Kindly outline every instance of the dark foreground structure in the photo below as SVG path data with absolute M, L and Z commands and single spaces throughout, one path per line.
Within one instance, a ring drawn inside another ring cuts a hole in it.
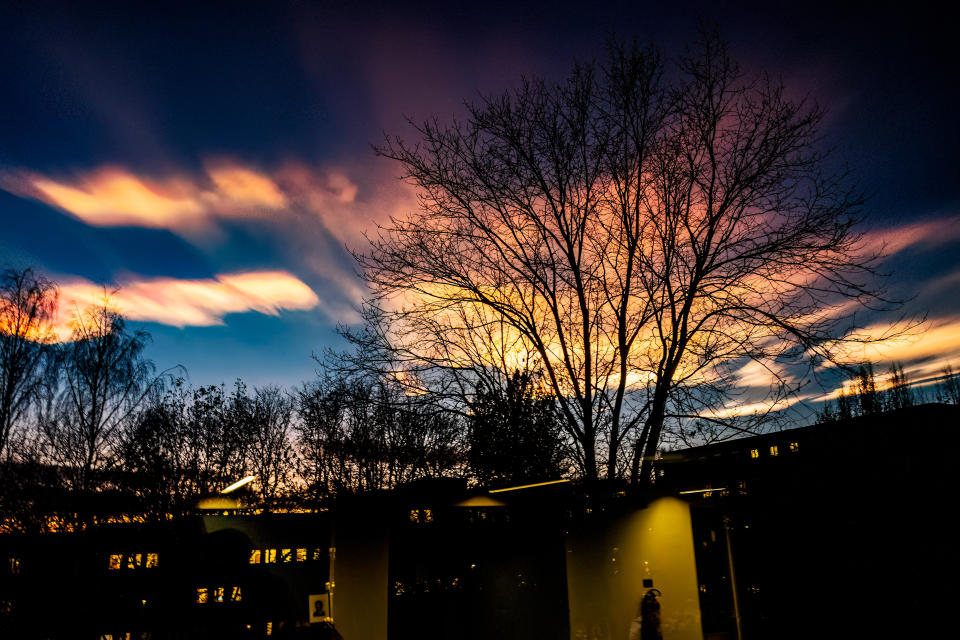
M 104 640 L 226 638 L 329 638 L 331 617 L 345 640 L 460 639 L 628 640 L 643 594 L 657 589 L 661 635 L 667 640 L 738 638 L 935 637 L 949 623 L 958 554 L 949 517 L 954 498 L 951 482 L 960 433 L 960 407 L 928 405 L 905 411 L 759 436 L 668 454 L 655 490 L 639 494 L 624 486 L 575 487 L 562 482 L 490 491 L 470 490 L 459 480 L 436 480 L 340 501 L 327 512 L 258 514 L 226 499 L 208 501 L 195 514 L 162 522 L 105 524 L 81 532 L 0 537 L 0 638 Z

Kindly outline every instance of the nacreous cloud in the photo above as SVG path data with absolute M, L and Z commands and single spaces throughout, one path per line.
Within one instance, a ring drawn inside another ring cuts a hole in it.
M 308 310 L 317 307 L 320 302 L 316 294 L 303 282 L 288 272 L 279 270 L 218 275 L 211 279 L 196 279 L 192 280 L 164 278 L 125 281 L 120 283 L 121 288 L 109 295 L 109 303 L 131 320 L 154 322 L 180 327 L 221 325 L 226 314 L 252 311 L 276 316 L 282 310 Z M 60 288 L 60 308 L 57 334 L 62 338 L 69 336 L 69 324 L 75 313 L 92 304 L 103 304 L 104 288 L 87 280 L 74 280 L 63 283 Z
M 377 215 L 385 217 L 394 212 L 389 202 L 356 202 L 358 187 L 340 170 L 318 171 L 297 163 L 288 163 L 273 172 L 264 171 L 227 158 L 213 158 L 204 162 L 204 171 L 194 174 L 181 173 L 162 176 L 138 175 L 123 167 L 106 166 L 67 178 L 56 178 L 25 170 L 0 171 L 0 188 L 22 197 L 35 199 L 67 212 L 85 223 L 95 226 L 134 226 L 184 232 L 202 229 L 217 220 L 260 219 L 276 223 L 292 219 L 297 211 L 309 212 L 341 241 L 358 240 Z M 404 204 L 414 204 L 412 198 Z

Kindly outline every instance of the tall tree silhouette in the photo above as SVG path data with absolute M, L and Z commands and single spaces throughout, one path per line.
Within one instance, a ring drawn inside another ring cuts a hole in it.
M 734 429 L 743 428 L 720 417 L 739 367 L 752 359 L 770 371 L 769 403 L 775 405 L 793 391 L 781 367 L 839 358 L 843 342 L 866 340 L 836 309 L 841 302 L 874 300 L 872 260 L 854 227 L 863 216 L 860 195 L 849 187 L 845 172 L 831 173 L 816 142 L 822 112 L 812 104 L 791 100 L 782 85 L 765 75 L 744 75 L 715 31 L 707 29 L 668 72 L 657 48 L 613 44 L 605 63 L 578 65 L 563 83 L 526 79 L 516 91 L 468 104 L 466 119 L 415 125 L 415 141 L 389 136 L 377 152 L 398 162 L 406 180 L 419 189 L 421 209 L 383 225 L 367 250 L 356 255 L 374 292 L 366 313 L 376 323 L 362 338 L 378 338 L 397 360 L 428 382 L 430 369 L 460 380 L 445 388 L 467 390 L 493 369 L 541 368 L 573 445 L 573 456 L 585 478 L 621 475 L 631 464 L 623 448 L 632 446 L 633 477 L 648 479 L 665 429 L 677 421 L 702 419 Z

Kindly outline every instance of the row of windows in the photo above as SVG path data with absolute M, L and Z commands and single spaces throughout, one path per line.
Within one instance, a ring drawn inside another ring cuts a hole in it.
M 795 441 L 788 442 L 788 451 L 791 453 L 797 453 L 799 450 L 799 443 Z M 769 445 L 769 456 L 774 457 L 778 456 L 780 452 L 778 445 Z M 750 456 L 753 460 L 759 458 L 761 454 L 759 448 L 750 449 Z
M 315 547 L 311 548 L 300 547 L 302 548 L 275 548 L 255 549 L 251 550 L 249 558 L 249 564 L 268 564 L 299 563 L 310 561 L 321 561 L 324 557 L 324 549 Z
M 242 590 L 240 586 L 232 586 L 197 587 L 196 590 L 195 600 L 196 604 L 205 604 L 231 602 L 238 602 L 242 601 Z
M 108 560 L 108 569 L 112 571 L 126 570 L 149 569 L 158 567 L 158 553 L 131 553 L 129 554 L 110 554 Z

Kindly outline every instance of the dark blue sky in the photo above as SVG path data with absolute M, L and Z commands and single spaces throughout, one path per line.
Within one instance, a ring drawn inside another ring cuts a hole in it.
M 0 12 L 0 263 L 34 264 L 78 294 L 104 282 L 122 285 L 155 341 L 150 354 L 161 368 L 182 363 L 197 383 L 243 378 L 252 383 L 293 384 L 312 376 L 311 353 L 336 342 L 333 326 L 356 318 L 351 309 L 362 294 L 343 244 L 356 245 L 375 220 L 412 209 L 411 194 L 392 179 L 396 169 L 369 150 L 384 131 L 404 133 L 404 117 L 448 116 L 458 110 L 463 99 L 513 86 L 523 74 L 561 79 L 575 60 L 599 57 L 609 34 L 655 40 L 673 55 L 695 34 L 698 16 L 715 17 L 744 67 L 780 75 L 795 95 L 811 95 L 829 110 L 823 141 L 851 166 L 861 186 L 871 194 L 872 228 L 904 245 L 888 259 L 893 292 L 911 298 L 909 313 L 929 312 L 937 342 L 895 352 L 921 377 L 960 352 L 958 293 L 960 289 L 960 163 L 958 159 L 960 82 L 953 27 L 946 14 L 918 3 L 845 3 L 841 10 L 827 3 L 765 2 L 609 2 L 594 8 L 585 3 L 320 3 L 278 0 L 255 3 L 23 3 Z M 239 287 L 229 277 L 239 273 L 263 276 Z

